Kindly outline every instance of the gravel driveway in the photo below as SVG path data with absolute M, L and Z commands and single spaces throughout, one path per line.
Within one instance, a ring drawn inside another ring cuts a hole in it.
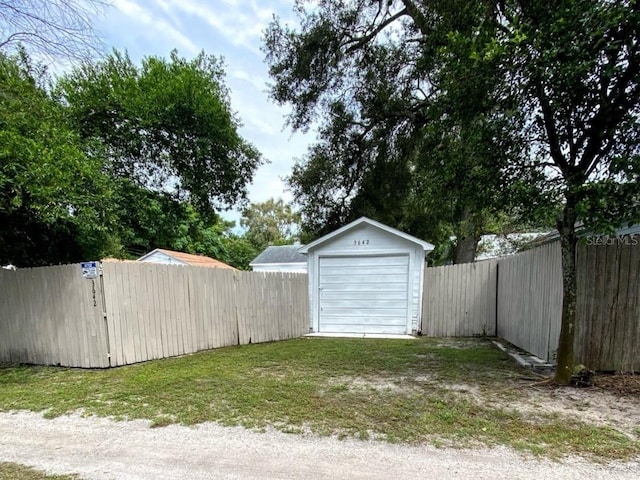
M 53 473 L 76 473 L 86 480 L 253 479 L 414 479 L 437 478 L 458 479 L 536 479 L 547 478 L 580 479 L 589 478 L 640 479 L 640 463 L 596 465 L 578 459 L 566 460 L 560 463 L 534 459 L 526 460 L 506 448 L 469 450 L 438 449 L 428 446 L 410 446 L 283 434 L 279 432 L 256 433 L 239 428 L 227 428 L 208 423 L 194 428 L 173 425 L 161 428 L 149 428 L 145 421 L 116 422 L 105 419 L 65 416 L 50 420 L 31 412 L 0 413 L 0 461 L 9 461 L 31 466 Z

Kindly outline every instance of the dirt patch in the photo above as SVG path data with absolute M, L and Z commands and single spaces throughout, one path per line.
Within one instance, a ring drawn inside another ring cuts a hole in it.
M 640 399 L 640 375 L 628 374 L 620 374 L 616 375 L 606 374 L 599 374 L 594 377 L 594 386 L 620 396 L 633 396 Z
M 418 385 L 407 383 L 408 377 L 398 377 L 394 378 L 381 376 L 369 378 L 348 376 L 339 376 L 331 379 L 328 383 L 333 390 L 343 388 L 349 391 L 354 391 L 373 390 L 378 392 L 391 393 L 409 394 L 418 390 Z
M 556 415 L 566 420 L 579 421 L 596 426 L 613 428 L 633 439 L 640 439 L 640 396 L 638 388 L 638 376 L 626 376 L 598 375 L 595 382 L 597 386 L 586 388 L 560 387 L 532 382 L 522 382 L 520 386 L 506 391 L 493 391 L 464 384 L 444 384 L 440 387 L 481 404 L 491 403 L 494 407 L 516 411 L 527 416 L 531 420 Z
M 598 426 L 606 426 L 614 428 L 634 438 L 638 438 L 640 422 L 640 399 L 636 397 L 627 397 L 621 398 L 609 392 L 595 387 L 578 389 L 568 387 L 564 388 L 554 387 L 545 388 L 541 387 L 525 387 L 521 392 L 521 399 L 510 402 L 508 406 L 524 413 L 555 414 L 574 420 L 578 420 Z

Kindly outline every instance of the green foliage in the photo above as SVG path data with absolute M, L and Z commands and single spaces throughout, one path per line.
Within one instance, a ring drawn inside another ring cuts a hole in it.
M 241 270 L 250 270 L 250 263 L 254 258 L 258 256 L 262 249 L 257 247 L 250 241 L 247 238 L 231 234 L 226 234 L 221 240 L 224 252 L 220 260 Z
M 247 229 L 244 237 L 260 251 L 269 245 L 287 244 L 293 242 L 293 236 L 298 233 L 300 220 L 300 214 L 293 211 L 289 204 L 285 204 L 282 199 L 276 200 L 272 198 L 264 202 L 250 204 L 242 213 L 242 217 L 240 221 L 241 226 Z
M 172 193 L 178 199 L 187 199 L 202 212 L 207 212 L 212 206 L 233 204 L 245 198 L 247 186 L 261 162 L 260 153 L 237 133 L 240 123 L 231 110 L 227 90 L 223 82 L 224 73 L 220 59 L 202 53 L 192 60 L 186 60 L 173 51 L 168 60 L 157 57 L 144 58 L 140 67 L 133 64 L 128 55 L 116 51 L 98 63 L 87 62 L 59 81 L 57 93 L 65 104 L 72 124 L 92 147 L 92 154 L 108 158 L 109 172 L 116 177 L 128 179 L 142 186 Z
M 168 193 L 154 191 L 141 187 L 127 179 L 116 179 L 114 183 L 114 197 L 115 213 L 118 219 L 116 231 L 123 248 L 123 255 L 129 254 L 136 257 L 156 248 L 165 248 L 192 253 L 197 253 L 219 258 L 223 255 L 224 249 L 221 242 L 225 232 L 231 225 L 224 223 L 211 210 L 207 216 L 200 213 L 187 201 L 180 201 Z
M 60 105 L 50 98 L 42 86 L 46 79 L 44 72 L 31 64 L 25 54 L 15 57 L 0 56 L 0 220 L 3 226 L 0 236 L 0 263 L 12 263 L 23 266 L 75 261 L 88 258 L 98 258 L 109 249 L 112 242 L 110 231 L 112 220 L 109 204 L 111 193 L 108 177 L 103 173 L 101 158 L 84 154 L 80 137 L 64 122 L 64 112 Z
M 526 143 L 518 136 L 523 121 L 511 112 L 515 99 L 505 91 L 504 65 L 499 58 L 477 61 L 476 44 L 488 42 L 499 29 L 493 10 L 483 2 L 430 2 L 427 6 L 410 8 L 407 2 L 345 2 L 329 1 L 314 9 L 297 8 L 302 19 L 300 31 L 291 30 L 275 20 L 265 34 L 265 50 L 274 82 L 271 94 L 276 101 L 294 106 L 289 121 L 294 128 L 307 128 L 316 120 L 320 122 L 318 141 L 296 165 L 288 180 L 303 215 L 305 229 L 319 234 L 328 232 L 361 215 L 367 215 L 431 241 L 446 244 L 450 236 L 477 238 L 488 230 L 495 217 L 511 217 L 511 225 L 540 222 L 539 212 L 548 208 L 552 197 L 544 197 L 536 187 L 544 176 L 516 165 L 529 155 Z M 541 208 L 522 208 L 522 199 Z
M 141 67 L 135 67 L 127 56 L 116 53 L 99 63 L 87 62 L 54 85 L 55 96 L 50 95 L 46 72 L 33 65 L 25 53 L 17 57 L 0 56 L 0 220 L 5 227 L 0 233 L 0 263 L 13 263 L 19 266 L 34 266 L 101 258 L 105 256 L 135 257 L 158 247 L 203 254 L 246 268 L 253 250 L 228 234 L 231 225 L 220 220 L 214 209 L 215 202 L 229 204 L 244 199 L 245 188 L 261 160 L 257 151 L 236 134 L 239 123 L 230 110 L 220 61 L 202 54 L 192 61 L 181 60 L 174 51 L 169 61 L 153 57 L 145 59 Z

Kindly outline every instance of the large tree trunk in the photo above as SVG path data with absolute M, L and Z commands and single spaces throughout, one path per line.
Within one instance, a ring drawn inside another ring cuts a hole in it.
M 476 253 L 479 240 L 475 235 L 467 235 L 457 240 L 456 244 L 454 262 L 455 264 L 468 263 L 474 262 L 475 260 Z
M 456 245 L 454 255 L 454 264 L 469 263 L 474 262 L 480 237 L 477 233 L 479 229 L 479 223 L 469 207 L 464 208 L 463 217 L 458 226 Z
M 576 313 L 576 247 L 577 239 L 575 231 L 576 213 L 576 198 L 569 192 L 566 196 L 566 202 L 563 212 L 563 217 L 557 226 L 560 234 L 562 264 L 563 286 L 563 296 L 561 326 L 556 359 L 556 370 L 554 380 L 558 385 L 567 385 L 571 383 L 574 365 L 574 344 Z

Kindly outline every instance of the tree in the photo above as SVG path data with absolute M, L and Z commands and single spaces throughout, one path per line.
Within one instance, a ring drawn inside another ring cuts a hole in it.
M 219 259 L 241 270 L 250 270 L 250 262 L 259 255 L 262 249 L 257 247 L 243 236 L 239 236 L 228 232 L 222 239 L 222 244 L 224 248 L 224 254 Z
M 300 215 L 292 210 L 291 206 L 287 204 L 281 199 L 276 200 L 272 198 L 264 202 L 250 204 L 242 213 L 242 217 L 239 224 L 246 229 L 245 237 L 251 244 L 260 249 L 264 249 L 267 245 L 288 243 L 292 241 L 292 237 L 298 233 L 299 227 Z
M 37 54 L 53 58 L 62 58 L 76 60 L 92 57 L 101 50 L 101 44 L 94 32 L 92 25 L 92 19 L 105 8 L 107 3 L 100 0 L 2 0 L 0 4 L 0 51 L 8 53 L 17 48 L 23 47 L 33 55 Z
M 0 54 L 0 221 L 3 226 L 0 235 L 0 263 L 13 263 L 19 266 L 34 266 L 53 263 L 77 261 L 89 258 L 98 258 L 112 247 L 113 238 L 110 232 L 112 218 L 109 206 L 111 191 L 108 179 L 102 172 L 102 159 L 85 155 L 80 137 L 65 125 L 63 109 L 48 95 L 43 86 L 47 79 L 42 69 L 32 64 L 26 54 L 10 57 Z
M 501 62 L 479 62 L 470 57 L 474 44 L 469 39 L 474 25 L 482 21 L 498 29 L 491 11 L 476 2 L 433 2 L 439 22 L 423 19 L 419 11 L 411 8 L 411 2 L 324 2 L 319 8 L 306 11 L 300 2 L 298 12 L 303 16 L 301 33 L 290 30 L 275 21 L 267 31 L 265 48 L 275 82 L 271 94 L 278 102 L 292 104 L 291 126 L 306 129 L 322 111 L 318 142 L 296 166 L 288 180 L 304 216 L 305 228 L 323 234 L 361 215 L 368 215 L 421 237 L 442 240 L 454 234 L 457 238 L 456 262 L 473 261 L 478 241 L 493 217 L 509 214 L 516 222 L 533 217 L 533 212 L 518 208 L 518 200 L 525 194 L 537 196 L 535 172 L 517 174 L 511 167 L 514 158 L 527 155 L 518 137 L 501 133 L 519 130 L 518 119 L 495 107 L 499 101 L 508 106 Z M 492 29 L 481 33 L 489 38 Z
M 71 124 L 91 147 L 90 154 L 107 157 L 109 173 L 117 178 L 125 178 L 147 188 L 168 192 L 178 199 L 188 199 L 203 215 L 215 208 L 230 206 L 246 198 L 246 185 L 251 182 L 256 169 L 262 162 L 259 152 L 238 134 L 240 122 L 231 110 L 221 60 L 202 53 L 192 60 L 184 60 L 173 50 L 169 60 L 153 57 L 143 58 L 141 67 L 135 66 L 127 55 L 115 52 L 98 63 L 86 62 L 59 81 L 57 94 L 66 105 Z
M 549 186 L 560 192 L 564 198 L 562 215 L 558 222 L 562 248 L 563 298 L 561 330 L 557 354 L 556 383 L 569 384 L 573 371 L 573 349 L 576 318 L 576 223 L 581 220 L 594 229 L 611 229 L 627 221 L 639 219 L 640 197 L 639 183 L 640 145 L 638 126 L 640 108 L 640 3 L 634 0 L 617 2 L 576 0 L 547 2 L 508 2 L 501 10 L 504 20 L 504 28 L 496 44 L 485 48 L 485 55 L 502 55 L 512 65 L 510 78 L 514 89 L 522 100 L 522 112 L 530 119 L 526 134 L 533 144 L 539 168 L 549 168 Z
M 627 0 L 618 2 L 577 0 L 531 1 L 512 0 L 468 2 L 458 1 L 417 2 L 412 0 L 355 2 L 326 0 L 306 11 L 302 1 L 295 6 L 302 19 L 300 33 L 273 23 L 266 33 L 266 51 L 274 82 L 271 95 L 278 101 L 295 107 L 290 120 L 293 128 L 305 128 L 321 113 L 332 120 L 321 127 L 322 138 L 330 138 L 328 125 L 349 124 L 335 131 L 343 132 L 344 141 L 328 140 L 320 149 L 336 175 L 342 205 L 352 203 L 362 192 L 362 180 L 376 170 L 370 160 L 416 157 L 416 144 L 425 146 L 424 192 L 441 192 L 445 201 L 457 202 L 475 188 L 483 193 L 472 202 L 472 219 L 486 206 L 493 211 L 502 197 L 509 202 L 509 210 L 525 214 L 548 199 L 562 201 L 562 214 L 558 224 L 562 244 L 563 310 L 555 382 L 569 384 L 572 375 L 576 296 L 575 268 L 576 222 L 582 220 L 596 229 L 638 219 L 640 84 L 639 1 Z M 347 144 L 359 152 L 358 163 L 343 162 L 337 170 L 331 159 L 338 159 Z M 427 196 L 415 191 L 414 210 L 418 210 Z M 406 170 L 413 175 L 420 162 L 411 162 Z M 526 190 L 536 193 L 531 203 L 524 201 Z M 384 175 L 376 173 L 373 184 L 386 181 Z M 462 177 L 462 187 L 445 192 Z M 315 172 L 302 164 L 300 170 Z

